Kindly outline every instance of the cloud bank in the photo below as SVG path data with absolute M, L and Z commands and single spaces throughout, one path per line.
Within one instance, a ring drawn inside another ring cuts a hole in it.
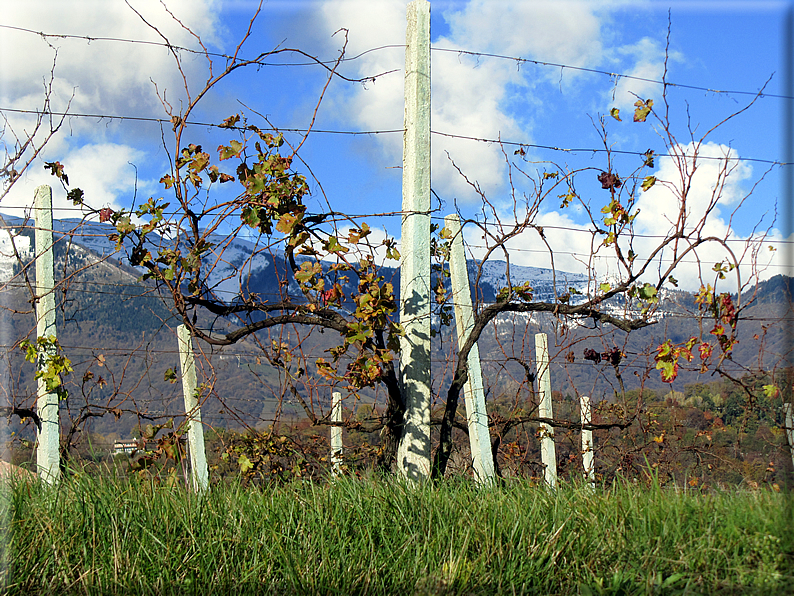
M 0 51 L 4 57 L 0 73 L 0 106 L 32 111 L 42 108 L 46 89 L 51 88 L 49 109 L 80 114 L 101 114 L 150 117 L 163 114 L 162 100 L 166 100 L 178 110 L 184 99 L 182 78 L 169 51 L 161 46 L 106 41 L 49 37 L 8 29 L 0 37 Z M 159 147 L 159 130 L 154 126 L 123 127 L 118 121 L 89 118 L 67 118 L 58 134 L 41 153 L 41 161 L 16 183 L 0 205 L 0 209 L 19 215 L 18 208 L 31 205 L 35 187 L 41 184 L 53 185 L 56 217 L 75 216 L 74 212 L 63 210 L 67 205 L 56 179 L 43 170 L 43 161 L 60 161 L 65 164 L 71 181 L 85 191 L 92 204 L 116 207 L 131 200 L 135 183 L 135 168 L 129 164 L 142 165 L 147 155 L 136 147 L 142 139 L 150 146 Z M 174 0 L 167 3 L 173 19 L 158 0 L 131 0 L 130 4 L 140 16 L 124 3 L 99 0 L 82 0 L 79 5 L 51 0 L 37 0 L 33 9 L 30 3 L 12 2 L 4 6 L 3 24 L 48 33 L 136 40 L 163 43 L 165 36 L 172 44 L 196 47 L 196 40 L 176 19 L 208 43 L 216 41 L 217 22 L 213 12 L 216 3 L 211 0 Z M 10 151 L 13 142 L 12 129 L 20 138 L 34 129 L 36 115 L 9 113 L 6 132 L 2 140 Z M 204 65 L 200 59 L 184 56 L 185 75 L 190 79 L 202 81 Z M 138 186 L 141 191 L 153 190 L 154 181 L 138 180 Z M 39 133 L 33 144 L 39 146 L 43 137 Z

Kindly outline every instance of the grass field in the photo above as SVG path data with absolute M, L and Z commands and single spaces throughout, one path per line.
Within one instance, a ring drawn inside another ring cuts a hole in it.
M 521 482 L 484 490 L 462 480 L 412 488 L 393 480 L 343 478 L 331 484 L 298 483 L 264 489 L 219 484 L 203 496 L 138 480 L 72 477 L 53 490 L 36 483 L 4 484 L 0 500 L 3 541 L 5 594 L 709 594 L 794 594 L 794 538 L 790 495 L 766 491 L 703 494 L 621 484 L 606 489 L 564 486 L 553 492 Z

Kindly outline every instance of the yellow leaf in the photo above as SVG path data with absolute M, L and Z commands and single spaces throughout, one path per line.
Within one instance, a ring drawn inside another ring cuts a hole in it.
M 641 185 L 642 191 L 646 191 L 653 187 L 656 182 L 656 178 L 653 176 L 647 176 L 643 181 Z

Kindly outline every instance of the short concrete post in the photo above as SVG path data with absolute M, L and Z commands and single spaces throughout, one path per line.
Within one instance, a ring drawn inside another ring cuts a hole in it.
M 591 487 L 595 488 L 594 456 L 593 447 L 593 435 L 592 430 L 583 427 L 591 423 L 591 405 L 589 396 L 580 395 L 580 400 L 581 422 L 583 426 L 581 433 L 583 462 L 585 478 L 590 482 Z
M 201 492 L 208 488 L 208 472 L 200 408 L 197 396 L 197 379 L 191 334 L 189 329 L 184 325 L 180 325 L 177 329 L 185 409 L 187 420 L 187 426 L 190 462 L 194 491 Z
M 494 469 L 483 386 L 482 373 L 478 346 L 476 342 L 469 353 L 467 361 L 468 365 L 468 378 L 464 391 L 471 453 L 475 477 L 479 483 L 488 483 L 494 480 Z M 452 236 L 450 259 L 450 270 L 452 297 L 454 306 L 459 349 L 465 343 L 474 326 L 474 319 L 470 287 L 459 217 L 453 214 L 445 217 L 445 226 Z
M 54 290 L 52 195 L 51 187 L 45 185 L 36 188 L 34 208 L 35 217 L 36 295 L 37 334 L 39 338 L 56 337 L 56 312 Z M 57 484 L 60 478 L 60 455 L 59 400 L 57 394 L 47 392 L 45 379 L 38 379 L 37 412 L 41 422 L 41 428 L 38 433 L 37 458 L 37 471 L 40 478 L 52 485 Z M 46 359 L 49 353 L 40 353 L 38 365 L 40 370 L 47 367 Z
M 535 335 L 537 368 L 537 375 L 540 395 L 539 414 L 541 418 L 553 419 L 552 395 L 549 366 L 549 357 L 546 333 L 539 333 Z M 546 423 L 540 423 L 541 445 L 541 460 L 545 467 L 545 482 L 551 488 L 555 488 L 557 480 L 556 453 L 553 428 Z
M 792 459 L 792 463 L 794 466 L 794 417 L 792 413 L 792 403 L 784 403 L 783 407 L 785 419 L 786 434 L 790 448 Z
M 331 470 L 332 476 L 337 476 L 341 470 L 343 449 L 342 438 L 342 428 L 339 426 L 331 426 Z M 332 399 L 331 422 L 341 423 L 342 419 L 342 412 L 341 393 L 337 392 L 332 392 Z
M 426 480 L 430 473 L 430 211 L 430 4 L 425 0 L 413 0 L 407 6 L 407 21 L 405 71 L 405 122 L 403 168 L 402 260 L 400 266 L 400 322 L 406 334 L 401 339 L 400 365 L 401 388 L 406 404 L 402 436 L 397 452 L 397 466 L 403 476 L 415 482 Z

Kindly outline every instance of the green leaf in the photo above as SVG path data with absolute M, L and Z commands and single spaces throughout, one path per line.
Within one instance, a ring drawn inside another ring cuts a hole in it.
M 686 577 L 686 575 L 682 573 L 676 573 L 666 578 L 662 583 L 660 587 L 663 588 L 668 588 L 679 582 L 682 579 Z
M 169 368 L 165 371 L 164 376 L 164 381 L 170 382 L 171 384 L 176 383 L 177 379 L 177 377 L 176 373 L 173 368 Z
M 324 249 L 328 251 L 328 252 L 339 253 L 339 252 L 344 253 L 348 252 L 348 248 L 344 247 L 340 244 L 335 236 L 330 236 L 328 240 L 324 245 Z
M 158 431 L 152 424 L 147 424 L 143 429 L 143 437 L 146 439 L 153 439 Z
M 656 178 L 653 176 L 646 176 L 641 185 L 642 191 L 646 191 L 653 187 L 656 182 Z
M 55 336 L 37 337 L 35 344 L 27 340 L 23 341 L 19 346 L 25 353 L 25 359 L 30 362 L 36 364 L 38 369 L 33 377 L 44 381 L 47 392 L 57 394 L 60 399 L 66 399 L 68 393 L 62 383 L 61 375 L 67 375 L 73 372 L 72 364 L 69 358 L 60 353 L 61 348 Z
M 647 282 L 644 286 L 639 289 L 639 295 L 640 299 L 648 301 L 652 301 L 657 300 L 657 289 L 652 285 Z
M 660 370 L 661 376 L 661 381 L 668 383 L 672 383 L 677 376 L 678 371 L 678 367 L 677 363 L 666 361 L 658 361 L 656 365 L 656 369 Z
M 277 224 L 276 229 L 284 234 L 288 235 L 291 234 L 298 219 L 297 217 L 289 213 L 287 213 L 282 215 Z
M 247 456 L 246 454 L 241 454 L 237 462 L 240 467 L 241 473 L 246 473 L 254 467 L 253 464 Z
M 610 110 L 610 115 L 615 119 L 618 121 L 622 121 L 620 117 L 619 116 L 620 111 L 618 108 L 614 107 Z
M 119 234 L 126 235 L 132 233 L 135 229 L 135 225 L 131 221 L 130 215 L 126 215 L 119 218 L 116 224 L 116 228 Z
M 220 160 L 224 160 L 229 159 L 233 157 L 239 157 L 241 153 L 243 148 L 242 143 L 233 139 L 228 146 L 221 145 L 218 147 L 219 157 Z
M 258 209 L 248 206 L 243 208 L 241 215 L 242 222 L 250 227 L 255 228 L 260 226 L 261 221 Z
M 599 285 L 599 290 L 604 293 L 606 293 L 611 289 L 611 285 L 610 284 L 605 282 Z
M 773 398 L 778 395 L 779 391 L 776 385 L 773 384 L 763 385 L 764 395 L 768 398 Z

